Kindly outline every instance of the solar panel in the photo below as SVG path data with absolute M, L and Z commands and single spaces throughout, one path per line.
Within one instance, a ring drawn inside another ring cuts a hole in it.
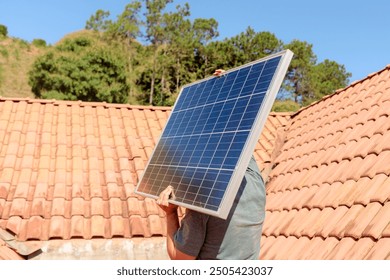
M 222 76 L 207 78 L 183 87 L 180 93 L 160 138 L 152 154 L 136 189 L 136 193 L 147 197 L 156 198 L 169 185 L 173 186 L 175 197 L 170 199 L 171 203 L 225 219 L 229 212 L 248 165 L 249 161 L 285 75 L 293 54 L 290 50 L 281 52 L 225 72 Z

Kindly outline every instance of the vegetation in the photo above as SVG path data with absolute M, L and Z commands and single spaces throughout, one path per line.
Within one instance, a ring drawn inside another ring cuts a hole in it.
M 4 25 L 0 24 L 0 37 L 7 37 L 8 33 L 8 28 Z
M 285 43 L 269 31 L 256 31 L 250 27 L 233 37 L 219 40 L 218 23 L 214 18 L 190 18 L 190 8 L 188 4 L 172 7 L 174 0 L 132 0 L 114 20 L 108 11 L 99 10 L 86 21 L 86 31 L 68 36 L 55 46 L 44 47 L 45 51 L 35 62 L 29 73 L 29 82 L 36 97 L 45 98 L 115 102 L 127 102 L 133 104 L 172 105 L 182 85 L 210 76 L 218 68 L 229 69 L 252 61 L 287 48 L 291 49 L 295 54 L 285 79 L 282 90 L 274 107 L 276 111 L 294 111 L 317 100 L 339 88 L 345 87 L 351 74 L 347 72 L 344 66 L 328 59 L 318 62 L 311 43 L 298 40 Z M 32 44 L 41 48 L 45 46 L 44 42 L 36 41 Z
M 30 76 L 29 82 L 36 97 L 41 98 L 52 98 L 66 100 L 101 101 L 120 103 L 126 103 L 129 87 L 127 82 L 125 60 L 119 51 L 97 43 L 92 37 L 88 38 L 83 36 L 65 40 L 59 44 L 52 50 L 39 57 L 35 62 L 29 74 Z
M 0 96 L 9 97 L 28 97 L 33 98 L 34 96 L 28 83 L 28 72 L 35 59 L 42 54 L 44 50 L 36 47 L 22 40 L 16 38 L 8 37 L 6 38 L 0 39 Z
M 47 44 L 45 40 L 41 39 L 35 39 L 32 41 L 32 45 L 36 46 L 37 47 L 41 47 L 43 48 L 47 46 Z

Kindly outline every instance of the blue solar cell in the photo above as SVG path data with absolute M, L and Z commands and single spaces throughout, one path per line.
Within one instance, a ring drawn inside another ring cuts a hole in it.
M 292 52 L 286 51 L 230 71 L 219 77 L 213 77 L 184 87 L 179 96 L 169 119 L 144 173 L 137 187 L 136 193 L 156 198 L 168 185 L 173 185 L 175 192 L 175 197 L 171 202 L 196 210 L 220 217 L 226 217 L 233 198 L 238 189 L 251 154 L 269 110 L 264 110 L 265 104 L 272 102 L 281 83 L 281 79 L 276 79 L 278 75 L 284 75 L 292 56 Z

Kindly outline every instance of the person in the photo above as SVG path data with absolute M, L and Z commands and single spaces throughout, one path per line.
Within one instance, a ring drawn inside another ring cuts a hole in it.
M 167 232 L 167 252 L 170 258 L 175 260 L 182 259 L 190 260 L 199 259 L 258 259 L 260 251 L 260 243 L 263 223 L 265 218 L 265 207 L 266 197 L 265 184 L 262 177 L 254 157 L 252 156 L 249 163 L 230 211 L 226 220 L 192 210 L 188 208 L 180 224 L 177 210 L 178 206 L 169 203 L 169 199 L 174 197 L 174 190 L 172 186 L 168 186 L 159 196 L 156 202 L 166 212 Z M 225 74 L 225 70 L 221 69 L 217 69 L 213 75 L 219 77 Z
M 254 157 L 252 156 L 229 213 L 227 219 L 223 219 L 195 211 L 187 208 L 184 217 L 180 223 L 176 205 L 169 203 L 169 199 L 174 197 L 174 190 L 172 186 L 168 186 L 159 196 L 156 202 L 166 212 L 167 232 L 166 236 L 167 252 L 170 258 L 175 260 L 182 259 L 190 260 L 199 259 L 258 259 L 260 252 L 260 243 L 263 223 L 265 218 L 265 207 L 266 197 L 265 184 L 262 177 Z M 225 70 L 221 69 L 217 69 L 213 75 L 219 77 L 225 74 Z
M 177 206 L 167 201 L 174 195 L 174 190 L 172 186 L 168 186 L 159 196 L 156 203 L 166 212 L 167 232 L 166 241 L 168 254 L 171 259 L 176 260 L 182 259 L 186 260 L 203 259 L 231 259 L 235 260 L 248 259 L 258 259 L 260 251 L 260 242 L 263 224 L 265 216 L 265 188 L 264 183 L 254 157 L 252 156 L 230 211 L 226 220 L 192 210 L 187 208 L 183 219 L 179 222 Z

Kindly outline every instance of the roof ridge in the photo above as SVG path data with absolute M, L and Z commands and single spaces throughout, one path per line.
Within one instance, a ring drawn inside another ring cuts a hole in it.
M 369 79 L 370 79 L 384 71 L 390 69 L 390 64 L 389 64 L 384 67 L 384 68 L 380 70 L 367 75 L 367 76 L 359 80 L 354 81 L 344 88 L 338 89 L 334 91 L 334 92 L 324 96 L 319 100 L 315 101 L 312 103 L 306 106 L 301 108 L 297 111 L 292 114 L 291 115 L 292 118 L 299 114 L 303 111 L 312 107 L 319 103 L 328 99 L 332 97 L 336 94 L 338 94 L 345 91 L 350 88 L 355 86 Z
M 61 105 L 59 104 L 72 105 L 78 104 L 81 106 L 89 106 L 96 107 L 100 106 L 108 108 L 113 107 L 119 108 L 124 107 L 134 109 L 139 109 L 146 110 L 144 109 L 161 110 L 170 110 L 173 108 L 169 106 L 163 106 L 141 105 L 137 105 L 118 103 L 97 102 L 76 100 L 78 101 L 63 100 L 51 99 L 41 99 L 26 97 L 6 97 L 0 96 L 0 102 L 9 101 L 16 102 L 20 102 L 25 101 L 29 103 L 35 103 L 48 104 Z

